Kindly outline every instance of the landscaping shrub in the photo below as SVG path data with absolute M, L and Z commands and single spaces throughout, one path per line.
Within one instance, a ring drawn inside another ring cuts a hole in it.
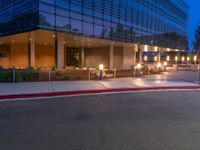
M 13 82 L 13 75 L 12 70 L 0 70 L 0 82 Z
M 65 75 L 64 78 L 66 80 L 70 80 L 71 79 L 71 75 Z
M 28 81 L 32 81 L 38 79 L 39 77 L 39 72 L 38 71 L 33 69 L 28 69 L 30 70 L 22 71 L 24 70 L 16 71 L 16 82 Z
M 56 66 L 54 65 L 52 66 L 51 67 L 51 71 L 56 71 Z

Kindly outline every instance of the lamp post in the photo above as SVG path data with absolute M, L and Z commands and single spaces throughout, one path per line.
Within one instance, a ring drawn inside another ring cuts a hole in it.
M 103 64 L 101 64 L 99 65 L 100 75 L 100 80 L 104 79 L 103 78 L 103 71 L 104 67 Z

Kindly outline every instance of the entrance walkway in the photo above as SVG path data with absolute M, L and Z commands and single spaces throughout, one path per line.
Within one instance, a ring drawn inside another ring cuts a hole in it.
M 111 79 L 100 81 L 68 81 L 54 82 L 50 82 L 18 83 L 0 83 L 0 95 L 8 95 L 36 93 L 57 92 L 67 91 L 88 90 L 97 90 L 125 88 L 137 88 L 154 87 L 185 86 L 198 86 L 198 72 L 186 71 L 179 71 L 175 72 L 167 72 L 160 75 L 142 76 L 144 77 L 138 78 L 123 78 Z

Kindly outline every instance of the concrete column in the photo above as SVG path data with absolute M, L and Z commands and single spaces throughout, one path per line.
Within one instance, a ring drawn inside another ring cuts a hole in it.
M 34 39 L 30 38 L 29 37 L 28 48 L 28 65 L 31 67 L 35 67 L 35 43 Z
M 80 53 L 81 65 L 80 63 L 81 68 L 84 68 L 85 66 L 85 58 L 84 60 L 85 56 L 84 47 L 82 45 Z
M 114 57 L 114 45 L 112 43 L 110 46 L 110 49 L 109 53 L 110 51 L 109 56 L 109 69 L 113 69 Z
M 138 49 L 137 54 L 137 62 L 141 64 L 142 62 L 142 50 L 138 44 L 137 49 Z
M 55 64 L 58 69 L 61 69 L 64 65 L 64 37 L 63 35 L 59 35 L 58 35 L 56 40 L 55 38 Z
M 157 62 L 160 62 L 161 60 L 161 52 L 160 48 L 158 48 L 157 55 Z
M 124 45 L 123 48 L 123 69 L 129 69 L 132 67 L 130 66 L 134 64 L 134 48 L 128 45 Z

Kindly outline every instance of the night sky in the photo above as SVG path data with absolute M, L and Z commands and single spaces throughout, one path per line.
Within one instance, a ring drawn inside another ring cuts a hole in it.
M 187 0 L 188 3 L 190 7 L 189 10 L 189 19 L 188 30 L 188 34 L 190 45 L 190 47 L 193 40 L 194 40 L 194 36 L 195 30 L 200 21 L 200 0 Z

